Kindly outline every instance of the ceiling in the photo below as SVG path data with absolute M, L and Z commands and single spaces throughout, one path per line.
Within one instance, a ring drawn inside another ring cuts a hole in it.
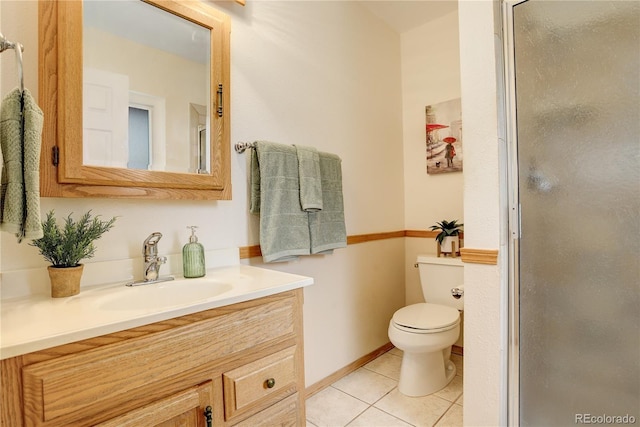
M 456 10 L 457 10 L 458 0 L 361 0 L 361 5 L 380 18 L 399 33 L 402 33 L 422 25 Z

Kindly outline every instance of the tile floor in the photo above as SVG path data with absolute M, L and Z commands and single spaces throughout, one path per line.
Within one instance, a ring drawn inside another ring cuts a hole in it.
M 307 399 L 306 404 L 307 427 L 411 427 L 429 427 L 462 426 L 463 399 L 462 392 L 463 356 L 451 355 L 457 368 L 457 374 L 453 381 L 443 390 L 425 397 L 413 398 L 400 394 L 397 388 L 402 355 L 401 351 L 394 348 Z

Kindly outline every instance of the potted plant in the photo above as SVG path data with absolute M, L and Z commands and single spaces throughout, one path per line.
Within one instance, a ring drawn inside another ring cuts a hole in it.
M 459 234 L 462 230 L 463 224 L 457 222 L 458 220 L 449 221 L 443 220 L 430 227 L 432 231 L 440 231 L 435 238 L 439 245 L 438 255 L 441 253 L 450 253 L 454 255 L 460 249 L 459 240 Z
M 55 218 L 53 209 L 42 223 L 43 229 L 43 237 L 32 241 L 29 245 L 37 247 L 44 258 L 52 264 L 48 268 L 51 284 L 51 294 L 53 298 L 71 296 L 79 293 L 83 266 L 80 261 L 94 256 L 96 248 L 93 243 L 106 232 L 113 227 L 116 217 L 108 221 L 101 221 L 98 216 L 92 218 L 91 211 L 86 212 L 76 223 L 69 213 L 64 222 L 64 227 L 59 227 Z

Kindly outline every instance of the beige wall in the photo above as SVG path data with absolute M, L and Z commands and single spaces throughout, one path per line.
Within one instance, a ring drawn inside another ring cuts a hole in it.
M 443 16 L 424 25 L 401 34 L 404 164 L 405 228 L 411 230 L 428 230 L 430 226 L 443 219 L 457 219 L 464 223 L 463 206 L 463 173 L 450 173 L 431 175 L 426 174 L 425 106 L 455 99 L 460 97 L 460 63 L 458 33 L 458 16 L 457 11 Z M 418 254 L 436 254 L 436 244 L 433 239 L 415 238 L 406 238 L 405 250 L 406 304 L 424 301 L 417 270 L 413 267 Z
M 460 56 L 458 36 L 458 13 L 453 12 L 401 35 L 404 160 L 405 224 L 407 229 L 415 229 L 426 230 L 430 226 L 443 219 L 456 219 L 463 220 L 463 204 L 462 193 L 463 173 L 449 173 L 430 175 L 426 174 L 425 106 L 460 98 Z

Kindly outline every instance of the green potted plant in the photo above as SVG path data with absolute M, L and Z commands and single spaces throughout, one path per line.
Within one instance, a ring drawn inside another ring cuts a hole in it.
M 80 263 L 81 260 L 93 257 L 95 253 L 94 241 L 98 239 L 106 232 L 113 227 L 116 217 L 106 221 L 99 220 L 99 216 L 92 217 L 90 209 L 76 222 L 70 214 L 65 218 L 63 227 L 59 227 L 52 209 L 42 223 L 43 229 L 43 237 L 32 241 L 30 245 L 38 248 L 42 256 L 52 264 L 48 268 L 51 284 L 51 293 L 53 298 L 71 296 L 79 293 L 80 287 L 80 281 L 84 265 Z
M 460 247 L 459 242 L 459 234 L 462 230 L 463 224 L 458 222 L 458 220 L 449 221 L 443 220 L 430 227 L 432 231 L 440 231 L 435 238 L 439 245 L 438 255 L 441 253 L 452 253 L 454 256 Z

